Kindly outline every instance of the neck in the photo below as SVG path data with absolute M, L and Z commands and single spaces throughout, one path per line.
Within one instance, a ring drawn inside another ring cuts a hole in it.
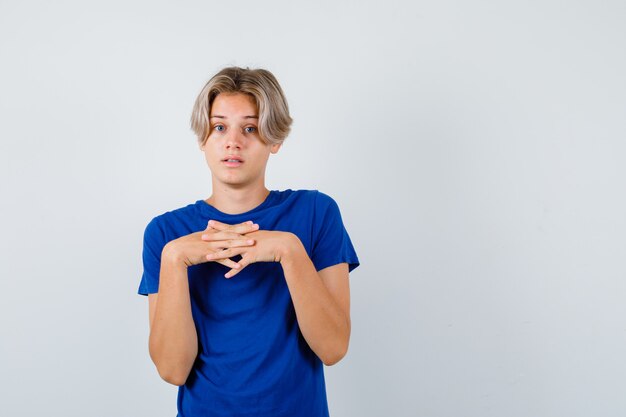
M 214 183 L 213 194 L 205 201 L 220 211 L 227 214 L 237 214 L 244 213 L 253 209 L 263 203 L 269 194 L 269 190 L 265 186 L 250 188 L 228 188 L 223 185 L 216 187 Z

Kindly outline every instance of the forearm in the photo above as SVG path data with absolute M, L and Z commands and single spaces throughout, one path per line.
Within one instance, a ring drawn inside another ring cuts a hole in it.
M 339 361 L 347 353 L 350 335 L 350 323 L 349 319 L 332 297 L 315 268 L 304 247 L 298 238 L 294 236 L 280 260 L 292 300 L 301 332 L 310 347 L 326 365 L 331 365 Z
M 154 318 L 150 331 L 149 346 L 150 355 L 161 377 L 168 382 L 177 385 L 184 385 L 198 353 L 198 343 L 196 330 L 192 315 L 188 281 L 187 268 L 185 264 L 169 258 L 164 250 L 161 264 L 159 292 Z

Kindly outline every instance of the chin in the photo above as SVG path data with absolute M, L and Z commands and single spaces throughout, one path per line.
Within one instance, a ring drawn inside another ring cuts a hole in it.
M 241 186 L 249 184 L 251 182 L 247 179 L 243 178 L 218 178 L 218 182 L 219 182 L 226 185 L 233 186 Z

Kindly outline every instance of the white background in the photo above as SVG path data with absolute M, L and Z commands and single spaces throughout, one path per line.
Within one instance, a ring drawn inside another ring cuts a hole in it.
M 266 184 L 272 189 L 319 189 L 336 199 L 362 263 L 351 275 L 353 329 L 349 354 L 337 365 L 325 368 L 332 417 L 626 416 L 626 198 L 624 192 L 626 144 L 626 8 L 622 1 L 390 1 L 378 2 L 111 2 L 0 2 L 0 165 L 2 182 L 0 228 L 0 414 L 8 416 L 174 417 L 177 388 L 161 380 L 148 355 L 148 299 L 136 294 L 141 274 L 142 232 L 151 217 L 210 196 L 210 175 L 188 123 L 195 96 L 210 76 L 226 65 L 261 67 L 273 71 L 286 92 L 295 124 L 282 150 L 270 159 Z

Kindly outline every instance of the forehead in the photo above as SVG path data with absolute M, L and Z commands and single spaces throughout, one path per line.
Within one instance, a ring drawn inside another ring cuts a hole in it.
M 211 106 L 210 116 L 212 117 L 218 115 L 229 117 L 236 117 L 238 116 L 243 117 L 253 115 L 257 115 L 258 110 L 254 99 L 251 95 L 242 93 L 220 93 L 215 98 Z

